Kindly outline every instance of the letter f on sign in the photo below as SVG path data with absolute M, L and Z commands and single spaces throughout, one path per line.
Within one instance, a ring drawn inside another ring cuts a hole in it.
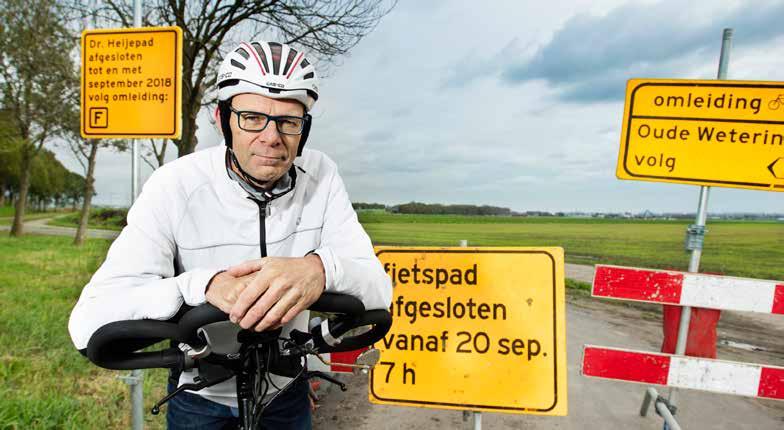
M 90 127 L 95 128 L 108 128 L 108 108 L 104 107 L 94 107 L 89 109 Z

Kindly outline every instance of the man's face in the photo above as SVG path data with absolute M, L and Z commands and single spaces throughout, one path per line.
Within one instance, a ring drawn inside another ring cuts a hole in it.
M 289 135 L 278 133 L 276 122 L 269 122 L 264 130 L 257 132 L 249 132 L 239 128 L 237 113 L 232 113 L 230 123 L 234 153 L 243 170 L 260 182 L 267 182 L 271 185 L 288 171 L 296 157 L 301 135 Z M 275 99 L 256 94 L 240 94 L 233 97 L 232 106 L 235 111 L 247 111 L 258 112 L 274 116 L 284 115 L 302 117 L 304 113 L 304 106 L 295 100 Z

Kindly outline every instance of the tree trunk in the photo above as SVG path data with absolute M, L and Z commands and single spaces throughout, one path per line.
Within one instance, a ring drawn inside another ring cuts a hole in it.
M 191 112 L 183 112 L 182 137 L 177 143 L 178 151 L 178 158 L 188 154 L 193 153 L 197 144 L 197 140 L 195 135 L 197 127 L 195 115 L 191 114 Z M 196 114 L 198 114 L 198 110 L 196 110 Z
M 4 207 L 6 204 L 6 188 L 5 184 L 0 184 L 0 207 Z
M 158 167 L 162 167 L 165 162 L 165 158 L 166 150 L 168 142 L 168 139 L 164 138 L 162 141 L 161 148 L 159 153 L 155 153 L 157 164 L 158 162 Z
M 96 139 L 90 139 L 90 152 L 88 160 L 88 166 L 83 196 L 83 201 L 79 223 L 74 241 L 74 246 L 79 246 L 83 244 L 87 229 L 91 205 L 92 193 L 94 178 L 94 173 L 96 162 L 96 157 L 99 141 Z
M 19 192 L 15 210 L 13 224 L 10 233 L 11 236 L 18 237 L 22 236 L 24 227 L 23 222 L 25 212 L 27 203 L 28 193 L 30 185 L 33 153 L 32 155 L 30 150 L 23 150 L 22 153 L 20 171 L 21 175 Z
M 178 158 L 194 152 L 198 142 L 195 135 L 198 127 L 196 122 L 198 114 L 201 108 L 201 104 L 203 93 L 197 88 L 184 87 L 182 97 L 182 107 L 183 113 L 182 136 L 180 140 L 176 143 L 178 148 Z M 184 65 L 183 70 L 183 76 L 191 76 L 192 72 L 192 66 Z

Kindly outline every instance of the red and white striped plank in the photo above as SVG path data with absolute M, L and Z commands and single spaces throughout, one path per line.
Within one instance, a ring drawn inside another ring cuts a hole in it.
M 647 384 L 654 384 L 680 388 L 779 400 L 784 400 L 784 367 L 767 366 L 683 356 L 584 345 L 581 373 L 585 376 Z
M 593 297 L 599 297 L 716 309 L 779 314 L 784 314 L 784 282 L 671 271 L 644 269 L 605 265 L 596 265 L 592 291 Z

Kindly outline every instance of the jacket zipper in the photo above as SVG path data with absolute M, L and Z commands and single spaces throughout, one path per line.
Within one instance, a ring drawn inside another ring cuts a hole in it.
M 266 237 L 266 228 L 265 223 L 267 212 L 268 202 L 251 199 L 258 205 L 259 209 L 259 213 L 260 225 L 259 229 L 260 241 L 260 247 L 261 257 L 263 258 L 267 256 Z

